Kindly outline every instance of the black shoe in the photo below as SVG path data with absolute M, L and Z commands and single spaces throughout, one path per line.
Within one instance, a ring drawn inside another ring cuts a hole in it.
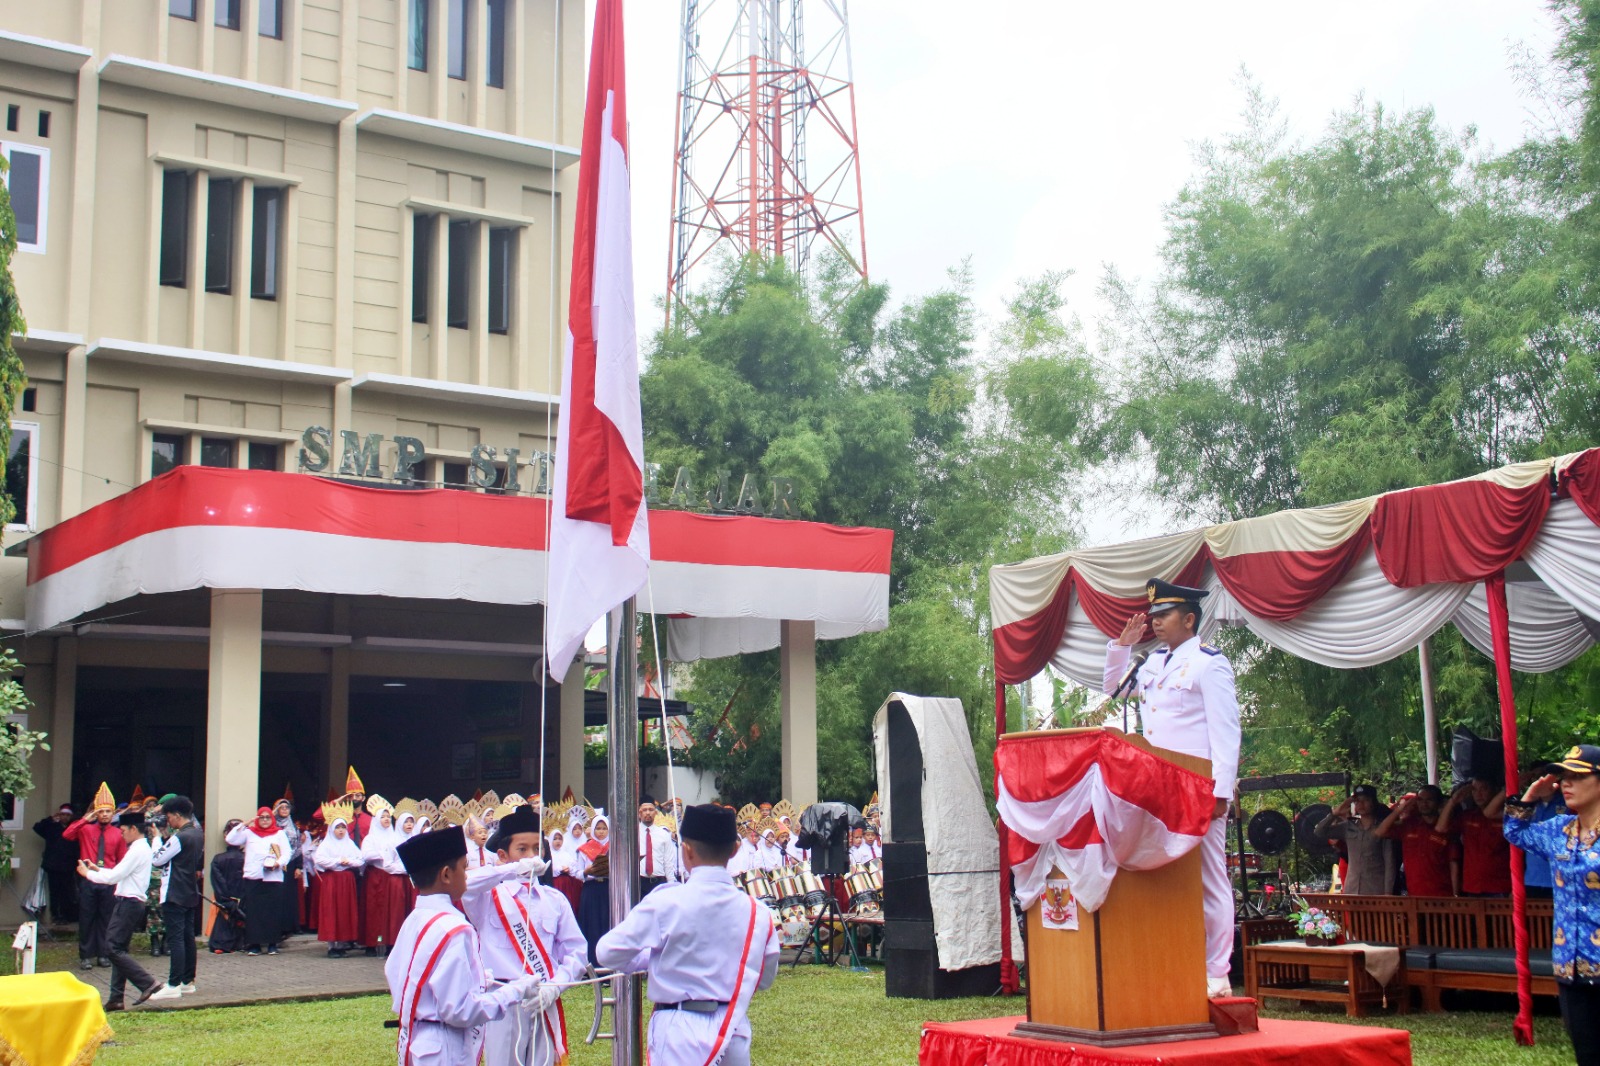
M 161 982 L 155 982 L 141 992 L 139 996 L 134 1001 L 134 1006 L 138 1006 L 146 1002 L 158 990 L 164 986 Z
M 339 948 L 330 948 L 327 953 L 328 957 L 338 959 L 346 957 L 346 950 Z
M 103 1012 L 110 1013 L 125 1010 L 124 1000 L 120 998 L 108 999 L 103 1005 Z
M 377 957 L 378 953 L 376 946 L 366 948 L 364 953 L 366 957 L 371 958 Z
M 272 945 L 267 948 L 267 954 L 270 956 L 274 956 L 280 953 L 277 945 Z
M 83 971 L 88 971 L 93 969 L 95 964 L 92 959 L 85 958 L 80 960 L 79 968 Z
M 99 956 L 96 961 L 96 965 L 103 967 L 110 967 L 111 964 L 109 958 L 103 956 Z

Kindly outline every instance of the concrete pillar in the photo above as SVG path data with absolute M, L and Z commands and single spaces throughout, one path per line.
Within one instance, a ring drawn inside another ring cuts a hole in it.
M 559 774 L 558 787 L 548 790 L 553 798 L 559 799 L 569 786 L 580 799 L 584 792 L 584 668 L 582 650 L 570 667 L 560 686 L 559 735 Z
M 222 828 L 229 818 L 250 819 L 260 804 L 258 780 L 260 736 L 262 594 L 260 590 L 211 589 L 205 803 L 202 816 L 206 830 L 206 848 L 209 856 L 223 853 Z
M 325 787 L 343 793 L 350 763 L 349 739 L 350 651 L 346 646 L 332 649 L 327 696 L 324 705 L 323 736 L 323 750 L 326 754 Z
M 781 774 L 783 798 L 788 798 L 799 810 L 818 801 L 815 621 L 785 621 L 780 622 L 780 650 L 782 735 Z

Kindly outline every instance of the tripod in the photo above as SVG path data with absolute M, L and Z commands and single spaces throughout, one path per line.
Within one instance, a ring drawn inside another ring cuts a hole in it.
M 808 948 L 814 948 L 816 960 L 831 966 L 837 963 L 841 950 L 837 940 L 832 934 L 833 923 L 837 921 L 850 955 L 853 969 L 863 969 L 854 936 L 837 901 L 836 888 L 841 875 L 834 873 L 826 873 L 821 876 L 827 891 L 826 901 L 823 908 L 813 919 L 806 939 L 799 944 L 790 963 L 791 969 L 796 967 Z M 828 934 L 825 939 L 823 932 L 823 923 L 827 923 Z

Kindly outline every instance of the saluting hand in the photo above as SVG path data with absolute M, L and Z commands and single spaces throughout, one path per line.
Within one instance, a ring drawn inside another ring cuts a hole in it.
M 1531 783 L 1522 797 L 1522 802 L 1526 804 L 1535 804 L 1552 797 L 1559 787 L 1559 779 L 1554 775 L 1546 774 Z
M 1143 612 L 1138 612 L 1129 617 L 1116 641 L 1117 644 L 1127 647 L 1132 647 L 1139 643 L 1147 623 L 1147 614 Z

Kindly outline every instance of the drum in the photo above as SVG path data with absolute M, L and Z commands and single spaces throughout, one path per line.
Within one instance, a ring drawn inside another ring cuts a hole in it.
M 875 859 L 867 864 L 868 871 L 871 875 L 874 888 L 877 892 L 882 893 L 884 884 L 883 879 L 883 869 L 881 860 Z
M 797 874 L 786 872 L 775 875 L 775 889 L 778 897 L 780 911 L 787 914 L 793 911 L 798 911 L 804 906 L 804 891 Z
M 851 914 L 866 915 L 875 914 L 880 910 L 877 890 L 873 887 L 871 874 L 866 870 L 858 867 L 846 876 L 846 884 Z
M 771 906 L 776 906 L 777 901 L 775 892 L 764 871 L 750 871 L 745 876 L 744 888 L 749 895 Z
M 826 908 L 828 897 L 827 889 L 823 882 L 803 866 L 798 875 L 802 886 L 804 904 L 810 915 L 814 917 Z

